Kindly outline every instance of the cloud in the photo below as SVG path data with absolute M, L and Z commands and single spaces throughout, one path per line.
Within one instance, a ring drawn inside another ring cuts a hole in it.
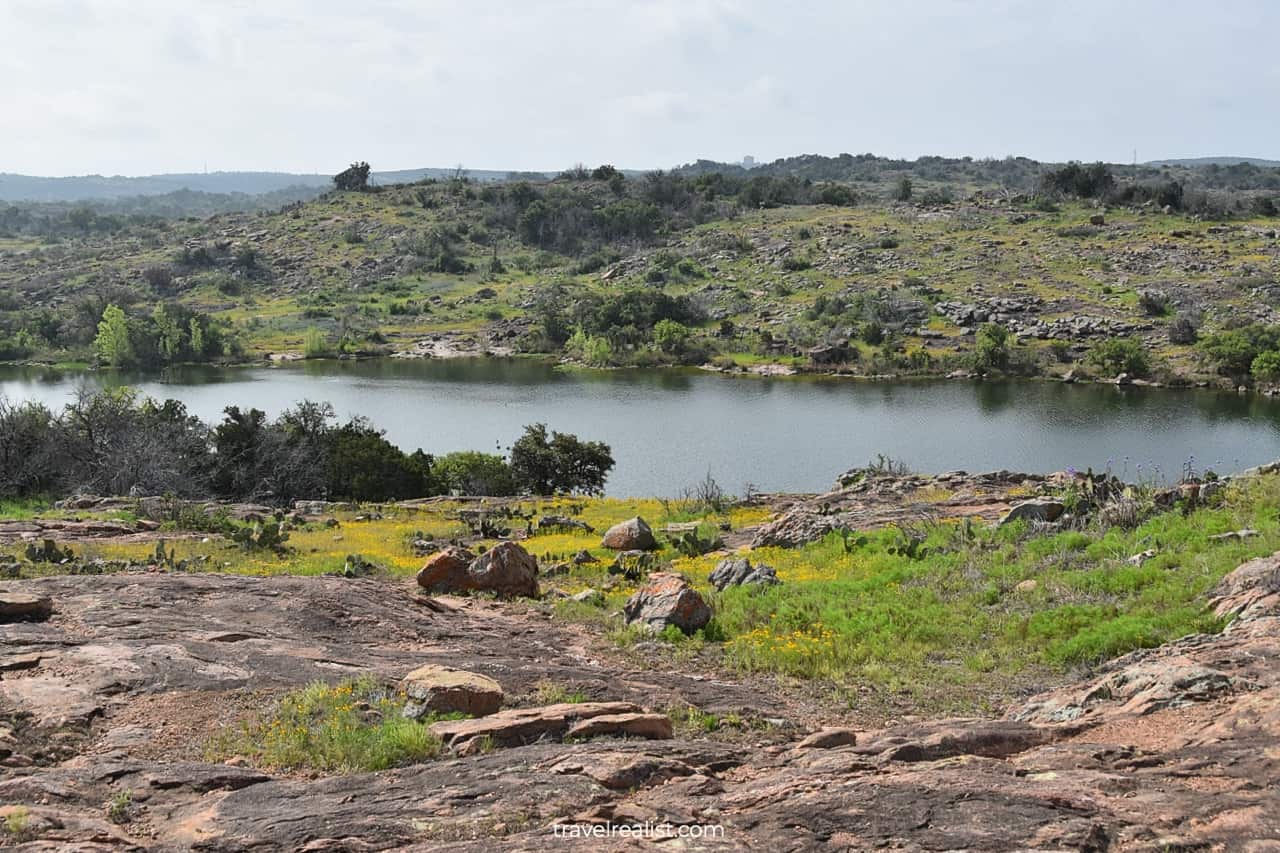
M 756 0 L 547 0 L 543 2 L 372 0 L 357 5 L 333 0 L 225 0 L 8 0 L 0 5 L 0 65 L 7 83 L 5 110 L 0 111 L 0 171 L 140 173 L 201 168 L 327 171 L 358 156 L 383 169 L 463 162 L 472 168 L 561 168 L 577 161 L 659 168 L 705 156 L 769 158 L 804 152 L 872 151 L 905 157 L 928 153 L 1126 159 L 1133 146 L 1152 158 L 1165 152 L 1274 154 L 1280 117 L 1269 106 L 1280 66 L 1269 36 L 1280 29 L 1280 10 L 1264 0 L 1236 0 L 1224 15 L 1181 0 L 1047 4 L 1028 0 L 798 1 L 786 6 Z

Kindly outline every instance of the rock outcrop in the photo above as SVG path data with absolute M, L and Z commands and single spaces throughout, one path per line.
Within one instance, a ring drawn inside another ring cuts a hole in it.
M 717 590 L 722 591 L 732 586 L 750 585 L 767 586 L 780 583 L 775 571 L 772 567 L 765 564 L 752 565 L 748 558 L 742 557 L 721 560 L 709 575 L 708 580 Z

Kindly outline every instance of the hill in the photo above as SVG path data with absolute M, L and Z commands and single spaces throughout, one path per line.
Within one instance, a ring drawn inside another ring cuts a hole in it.
M 1186 188 L 1169 178 L 1148 182 L 1109 176 L 1104 199 L 936 184 L 895 201 L 896 183 L 866 184 L 728 171 L 630 176 L 603 166 L 540 182 L 449 179 L 323 195 L 273 211 L 222 213 L 201 221 L 134 218 L 73 207 L 33 221 L 25 208 L 0 209 L 0 304 L 0 353 L 10 358 L 87 361 L 107 305 L 125 310 L 130 342 L 119 358 L 148 367 L 171 361 L 350 354 L 541 353 L 594 365 L 713 364 L 722 369 L 933 375 L 959 372 L 1150 377 L 1159 381 L 1248 381 L 1253 358 L 1280 346 L 1268 326 L 1280 325 L 1280 252 L 1274 195 Z M 1261 324 L 1248 340 L 1214 335 L 1248 323 Z M 1089 183 L 1093 170 L 1072 168 L 1063 180 Z M 179 332 L 161 332 L 176 317 Z

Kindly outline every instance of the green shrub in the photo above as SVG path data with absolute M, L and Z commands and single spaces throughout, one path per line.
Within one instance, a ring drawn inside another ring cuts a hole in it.
M 1090 351 L 1086 359 L 1092 364 L 1112 375 L 1127 373 L 1139 376 L 1145 376 L 1150 370 L 1149 356 L 1139 339 L 1110 339 L 1097 344 Z

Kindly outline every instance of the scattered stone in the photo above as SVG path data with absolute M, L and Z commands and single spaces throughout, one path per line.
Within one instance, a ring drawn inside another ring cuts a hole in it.
M 1126 562 L 1130 565 L 1137 567 L 1141 566 L 1148 560 L 1156 556 L 1157 550 L 1153 548 L 1134 554 L 1127 558 Z
M 854 730 L 842 727 L 826 727 L 805 737 L 795 745 L 795 749 L 828 749 L 846 746 L 854 746 L 857 742 L 857 735 Z
M 579 566 L 597 563 L 598 559 L 585 549 L 580 549 L 575 555 L 573 559 L 573 563 Z
M 711 618 L 711 610 L 701 595 L 679 574 L 668 572 L 657 572 L 650 576 L 647 583 L 630 598 L 624 607 L 624 614 L 626 625 L 639 624 L 654 632 L 660 632 L 673 625 L 686 634 L 691 634 L 705 626 Z
M 1122 372 L 1115 377 L 1114 382 L 1116 385 L 1123 386 L 1132 385 L 1134 377 L 1128 373 Z
M 758 585 L 765 586 L 779 584 L 775 569 L 765 564 L 759 564 L 753 567 L 749 560 L 744 557 L 721 560 L 710 574 L 708 580 L 717 590 L 722 591 L 730 586 L 749 585 Z
M 571 596 L 571 600 L 576 602 L 598 606 L 603 605 L 605 601 L 603 594 L 595 589 L 588 588 L 577 593 Z
M 46 621 L 53 613 L 53 603 L 51 597 L 4 591 L 0 593 L 0 623 L 23 621 Z
M 618 551 L 643 550 L 655 550 L 658 545 L 650 527 L 642 518 L 637 516 L 610 527 L 605 533 L 601 543 L 603 547 Z
M 1000 527 L 1018 520 L 1025 520 L 1033 522 L 1051 523 L 1057 520 L 1063 513 L 1066 507 L 1062 501 L 1052 498 L 1034 498 L 1013 505 L 1005 516 L 1000 519 L 999 523 Z
M 1038 588 L 1038 581 L 1035 579 L 1025 579 L 1014 586 L 1013 589 L 1015 593 L 1025 594 L 1033 592 Z
M 594 528 L 590 525 L 583 521 L 565 516 L 555 515 L 548 515 L 541 518 L 537 526 L 538 533 L 574 530 L 581 531 L 589 534 L 594 532 Z
M 1258 531 L 1251 528 L 1246 528 L 1238 530 L 1232 531 L 1220 534 L 1212 535 L 1206 538 L 1212 541 L 1241 540 L 1258 536 Z
M 497 712 L 502 704 L 504 696 L 501 686 L 491 678 L 475 673 L 432 664 L 428 664 L 414 670 L 403 678 L 401 687 L 410 700 L 402 713 L 406 718 L 417 719 L 429 713 L 464 713 L 474 717 L 486 716 Z

